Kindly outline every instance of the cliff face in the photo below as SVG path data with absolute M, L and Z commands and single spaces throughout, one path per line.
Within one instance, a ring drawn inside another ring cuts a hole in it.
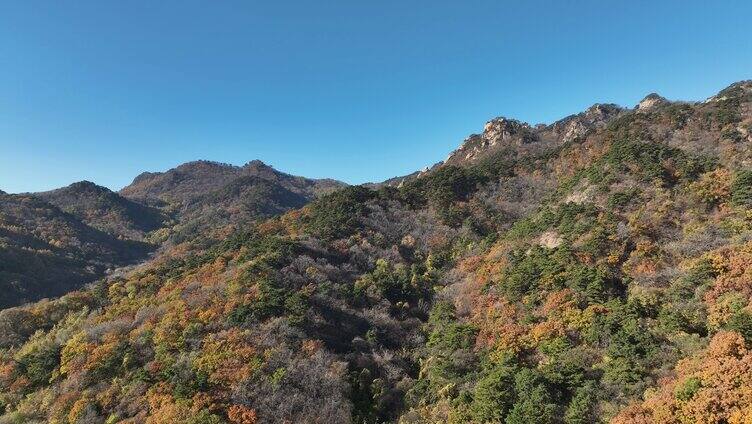
M 480 160 L 483 156 L 494 153 L 499 150 L 512 148 L 519 151 L 537 151 L 543 148 L 548 148 L 570 142 L 591 132 L 602 128 L 609 122 L 627 110 L 611 104 L 596 104 L 584 112 L 569 116 L 550 125 L 540 125 L 533 127 L 528 124 L 512 119 L 501 117 L 496 118 L 487 122 L 481 134 L 474 134 L 467 138 L 458 149 L 450 154 L 444 163 L 454 165 L 460 165 Z

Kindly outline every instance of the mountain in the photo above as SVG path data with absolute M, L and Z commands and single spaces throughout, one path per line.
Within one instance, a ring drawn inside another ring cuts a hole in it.
M 277 184 L 288 190 L 309 198 L 332 189 L 342 187 L 342 183 L 332 180 L 313 180 L 294 176 L 277 171 L 260 161 L 256 160 L 250 162 L 243 166 L 236 166 L 208 161 L 198 161 L 186 163 L 165 172 L 146 172 L 136 177 L 132 183 L 121 190 L 120 194 L 128 198 L 146 203 L 163 204 L 176 204 L 183 205 L 189 203 L 206 194 L 217 191 L 243 177 L 255 177 L 257 182 L 263 180 Z
M 237 166 L 207 161 L 190 162 L 161 173 L 144 173 L 135 178 L 132 184 L 122 189 L 120 194 L 134 201 L 156 206 L 174 217 L 175 224 L 161 236 L 172 242 L 182 242 L 199 236 L 213 238 L 226 234 L 234 229 L 256 219 L 272 216 L 302 206 L 321 195 L 344 186 L 341 182 L 329 179 L 319 180 L 309 179 L 280 172 L 256 159 L 243 166 Z
M 5 289 L 0 296 L 0 307 L 12 306 L 46 297 L 58 296 L 98 279 L 116 268 L 141 262 L 151 254 L 170 245 L 191 241 L 208 243 L 252 221 L 301 207 L 316 197 L 344 184 L 331 180 L 312 180 L 281 173 L 259 161 L 253 161 L 242 167 L 201 161 L 185 164 L 164 173 L 142 174 L 119 194 L 85 180 L 52 191 L 19 195 L 0 194 L 0 287 Z
M 88 226 L 72 215 L 64 212 L 55 206 L 31 195 L 16 195 L 0 193 L 0 289 L 0 306 L 6 307 L 45 297 L 58 296 L 101 277 L 109 269 L 143 260 L 154 248 L 142 242 L 124 240 Z
M 0 312 L 0 390 L 5 422 L 290 423 L 592 423 L 743 423 L 752 417 L 749 386 L 752 381 L 752 218 L 752 81 L 737 82 L 704 102 L 674 102 L 652 94 L 631 110 L 602 104 L 550 125 L 535 126 L 503 117 L 489 121 L 481 134 L 470 136 L 446 161 L 422 172 L 381 185 L 343 187 L 280 215 L 249 221 L 213 241 L 190 239 L 165 247 L 160 255 L 137 268 L 62 297 Z M 207 194 L 240 198 L 257 180 L 229 187 L 231 176 L 216 186 L 190 176 L 163 177 L 170 172 L 136 180 L 141 198 L 172 205 L 188 214 L 190 205 L 212 202 L 186 187 L 201 185 Z M 237 168 L 200 163 L 201 173 L 232 174 Z M 120 193 L 133 200 L 137 191 Z
M 129 200 L 106 188 L 87 181 L 81 181 L 60 189 L 34 194 L 38 197 L 58 207 L 62 210 L 76 217 L 91 226 L 102 231 L 123 238 L 138 240 L 143 240 L 146 234 L 163 226 L 166 219 L 162 212 L 155 208 L 146 206 Z
M 458 149 L 451 153 L 444 164 L 461 165 L 477 161 L 488 155 L 511 149 L 517 154 L 532 154 L 548 148 L 572 141 L 596 129 L 602 128 L 610 121 L 626 111 L 615 104 L 596 104 L 584 112 L 567 117 L 550 125 L 540 125 L 533 127 L 526 123 L 502 117 L 496 118 L 486 123 L 482 134 L 474 134 L 467 138 Z
M 381 183 L 368 185 L 373 189 L 384 185 L 397 186 L 407 181 L 415 179 L 433 169 L 448 165 L 464 166 L 485 162 L 489 166 L 491 161 L 506 154 L 513 155 L 531 155 L 572 141 L 592 131 L 603 128 L 608 122 L 628 111 L 614 104 L 595 104 L 584 112 L 566 117 L 550 125 L 541 125 L 532 126 L 514 119 L 498 117 L 487 122 L 484 126 L 483 132 L 479 134 L 472 134 L 463 141 L 459 148 L 449 154 L 445 160 L 428 168 L 404 176 L 391 178 Z

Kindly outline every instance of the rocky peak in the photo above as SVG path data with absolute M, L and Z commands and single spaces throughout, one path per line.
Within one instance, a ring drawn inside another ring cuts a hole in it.
M 501 117 L 497 117 L 487 122 L 484 127 L 481 137 L 489 141 L 492 145 L 499 141 L 506 141 L 510 139 L 514 136 L 524 131 L 528 131 L 532 128 L 526 123 L 521 122 L 517 120 Z
M 585 111 L 584 116 L 588 122 L 595 124 L 596 123 L 603 123 L 621 113 L 625 109 L 615 104 L 603 104 L 597 103 L 592 106 Z
M 450 154 L 444 162 L 447 163 L 460 163 L 473 160 L 483 155 L 487 152 L 502 146 L 521 146 L 525 144 L 533 142 L 537 139 L 535 131 L 529 124 L 513 119 L 498 117 L 486 122 L 482 134 L 474 134 L 467 137 L 459 148 Z
M 614 104 L 595 104 L 579 114 L 569 116 L 552 124 L 551 128 L 555 134 L 557 134 L 561 141 L 568 142 L 587 133 L 590 130 L 601 127 L 624 111 L 624 109 Z
M 745 98 L 749 101 L 752 96 L 752 80 L 744 80 L 732 84 L 728 87 L 720 91 L 717 95 L 711 97 L 706 101 L 721 101 L 731 99 L 741 99 Z
M 636 109 L 641 112 L 650 110 L 662 105 L 670 103 L 663 97 L 655 93 L 650 93 L 645 97 L 636 105 Z
M 549 126 L 543 125 L 537 125 L 533 127 L 527 123 L 518 120 L 501 117 L 493 118 L 485 124 L 481 134 L 474 134 L 465 139 L 460 147 L 449 155 L 444 162 L 456 164 L 474 160 L 482 156 L 487 152 L 502 146 L 523 147 L 538 141 L 561 142 L 567 142 L 583 135 L 592 130 L 603 126 L 612 119 L 624 112 L 624 109 L 614 104 L 595 104 L 585 111 L 578 114 L 569 116 Z

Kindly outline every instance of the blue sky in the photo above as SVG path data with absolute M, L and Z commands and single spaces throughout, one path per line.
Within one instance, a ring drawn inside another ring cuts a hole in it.
M 734 81 L 752 78 L 752 1 L 645 1 L 331 1 L 63 1 L 7 0 L 0 2 L 0 189 L 10 192 L 46 190 L 86 179 L 118 190 L 140 172 L 164 170 L 189 160 L 204 159 L 239 164 L 258 158 L 283 171 L 311 177 L 332 177 L 352 183 L 381 180 L 410 172 L 443 159 L 470 133 L 481 131 L 484 121 L 501 114 L 534 123 L 550 122 L 603 101 L 632 106 L 652 90 L 672 99 L 704 100 Z

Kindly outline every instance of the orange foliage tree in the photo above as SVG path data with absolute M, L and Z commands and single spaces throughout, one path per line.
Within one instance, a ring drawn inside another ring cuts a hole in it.
M 702 424 L 722 423 L 739 424 L 749 423 L 752 418 L 752 351 L 746 348 L 743 337 L 736 332 L 722 331 L 715 335 L 703 354 L 680 361 L 675 370 L 677 376 L 664 382 L 660 387 L 646 393 L 645 399 L 642 403 L 632 405 L 612 420 L 612 424 L 656 423 L 677 424 L 693 423 Z

